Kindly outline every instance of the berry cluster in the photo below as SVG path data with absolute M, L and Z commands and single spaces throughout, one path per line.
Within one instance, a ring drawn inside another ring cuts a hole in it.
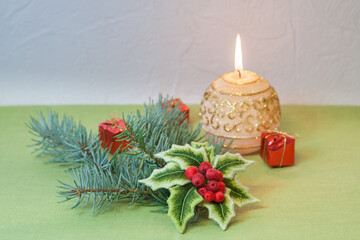
M 211 162 L 204 161 L 199 165 L 199 169 L 194 166 L 188 167 L 185 172 L 185 176 L 198 188 L 198 192 L 205 200 L 210 202 L 214 201 L 219 203 L 223 201 L 224 199 L 225 185 L 223 181 L 223 176 L 222 172 L 212 168 Z

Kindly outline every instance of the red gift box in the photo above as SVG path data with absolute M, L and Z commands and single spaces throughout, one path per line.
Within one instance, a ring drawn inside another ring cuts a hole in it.
M 184 118 L 181 120 L 180 125 L 181 125 L 186 119 L 188 123 L 189 121 L 189 107 L 182 102 L 179 98 L 178 98 L 171 100 L 171 104 L 169 100 L 167 103 L 167 105 L 170 105 L 168 111 L 169 113 L 171 109 L 173 109 L 178 103 L 178 109 L 182 112 L 180 113 L 184 113 Z
M 119 147 L 121 152 L 122 151 L 128 148 L 128 141 L 120 141 L 115 137 L 119 134 L 124 131 L 125 131 L 125 125 L 123 120 L 118 118 L 115 118 L 110 120 L 103 122 L 99 124 L 99 130 L 101 145 L 104 149 L 106 147 L 113 155 Z M 111 145 L 111 150 L 110 148 Z
M 295 149 L 295 139 L 289 136 L 285 133 L 279 132 L 266 132 L 261 134 L 261 142 L 260 155 L 269 166 L 273 167 L 277 167 L 290 166 L 294 165 Z

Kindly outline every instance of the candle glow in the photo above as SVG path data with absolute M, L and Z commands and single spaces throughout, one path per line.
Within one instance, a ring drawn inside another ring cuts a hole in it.
M 235 70 L 238 71 L 242 71 L 243 69 L 243 65 L 242 52 L 241 43 L 241 39 L 239 34 L 237 34 L 236 40 L 235 57 Z

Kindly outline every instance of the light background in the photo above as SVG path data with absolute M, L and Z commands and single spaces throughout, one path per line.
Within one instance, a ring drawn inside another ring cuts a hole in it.
M 269 81 L 277 90 L 282 104 L 311 104 L 360 105 L 360 0 L 283 0 L 273 1 L 255 0 L 211 1 L 207 0 L 163 1 L 90 1 L 2 0 L 0 6 L 0 105 L 71 104 L 139 104 L 161 92 L 180 97 L 187 103 L 199 103 L 206 87 L 216 78 L 233 69 L 236 32 L 242 35 L 245 68 L 254 71 Z

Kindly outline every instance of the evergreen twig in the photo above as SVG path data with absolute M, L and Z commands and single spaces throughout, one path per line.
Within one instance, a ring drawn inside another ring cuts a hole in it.
M 72 117 L 63 116 L 62 120 L 60 123 L 58 114 L 48 110 L 46 119 L 42 113 L 38 113 L 38 119 L 31 117 L 31 119 L 27 125 L 29 128 L 31 134 L 36 137 L 32 139 L 35 143 L 30 146 L 36 147 L 34 152 L 38 152 L 38 157 L 45 156 L 50 157 L 49 162 L 61 163 L 62 165 L 78 167 L 84 164 L 95 165 L 101 169 L 105 169 L 109 167 L 109 153 L 102 150 L 97 134 L 93 134 L 90 130 L 89 134 L 85 127 L 80 123 L 76 124 Z
M 139 182 L 140 179 L 147 178 L 155 168 L 162 168 L 165 164 L 162 160 L 155 157 L 156 153 L 170 149 L 173 144 L 181 145 L 201 140 L 205 137 L 201 132 L 201 124 L 194 128 L 186 122 L 179 124 L 185 115 L 179 111 L 178 105 L 169 110 L 169 103 L 173 99 L 160 97 L 157 102 L 152 100 L 149 104 L 145 104 L 145 112 L 130 113 L 123 117 L 127 129 L 118 135 L 118 139 L 129 141 L 131 148 L 127 152 L 110 154 L 108 150 L 102 148 L 97 134 L 89 133 L 81 123 L 76 124 L 71 117 L 63 116 L 61 123 L 57 113 L 48 110 L 46 119 L 42 113 L 38 113 L 38 119 L 32 117 L 28 124 L 31 134 L 35 136 L 33 145 L 39 156 L 46 156 L 51 157 L 49 161 L 72 166 L 68 172 L 73 181 L 73 185 L 61 181 L 59 196 L 65 198 L 62 202 L 77 198 L 76 202 L 73 207 L 78 206 L 82 201 L 86 206 L 92 198 L 93 210 L 100 209 L 107 201 L 107 206 L 118 199 L 131 199 L 130 203 L 141 202 L 161 206 L 166 210 L 169 193 L 168 189 L 161 189 L 154 191 Z M 223 141 L 208 139 L 209 143 L 215 147 L 216 154 L 222 152 Z
M 195 128 L 188 125 L 187 121 L 181 123 L 185 116 L 178 108 L 179 107 L 179 103 L 174 107 L 170 109 L 169 106 L 172 99 L 166 98 L 165 99 L 160 96 L 158 102 L 150 101 L 149 105 L 145 105 L 145 113 L 141 114 L 138 110 L 136 114 L 128 114 L 124 119 L 126 130 L 118 135 L 119 140 L 124 140 L 129 141 L 132 148 L 129 150 L 129 154 L 140 155 L 148 160 L 147 162 L 162 168 L 165 164 L 162 160 L 155 157 L 155 154 L 166 150 L 170 149 L 173 144 L 184 145 L 193 141 L 200 141 L 205 137 L 201 132 L 201 123 Z

